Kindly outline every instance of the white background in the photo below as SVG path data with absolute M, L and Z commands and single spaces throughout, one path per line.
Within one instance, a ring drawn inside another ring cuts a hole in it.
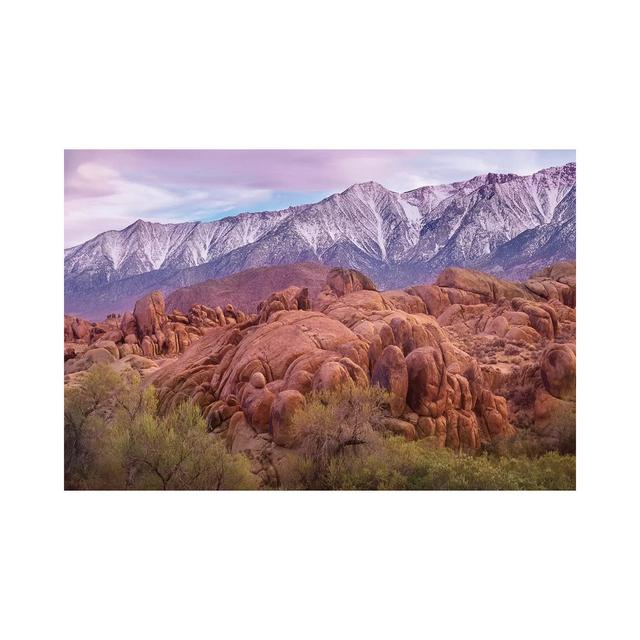
M 2 199 L 2 504 L 1 623 L 4 638 L 415 638 L 637 638 L 638 335 L 637 295 L 638 167 L 637 35 L 630 2 L 375 2 L 87 2 L 4 2 L 0 10 Z M 63 148 L 576 148 L 578 153 L 579 370 L 578 491 L 574 493 L 178 494 L 64 493 L 62 486 L 62 355 Z

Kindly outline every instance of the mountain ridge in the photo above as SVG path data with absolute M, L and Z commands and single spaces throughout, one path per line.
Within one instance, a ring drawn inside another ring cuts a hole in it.
M 357 183 L 318 202 L 272 211 L 239 214 L 210 222 L 160 223 L 137 220 L 121 231 L 106 231 L 79 245 L 65 249 L 65 308 L 75 313 L 87 312 L 97 305 L 119 312 L 122 298 L 132 299 L 156 287 L 167 291 L 210 278 L 219 278 L 251 268 L 301 262 L 320 262 L 329 266 L 349 266 L 363 271 L 382 287 L 403 286 L 428 279 L 447 266 L 479 267 L 502 276 L 519 276 L 531 266 L 537 269 L 544 261 L 575 258 L 575 162 L 525 175 L 491 173 L 449 184 L 426 186 L 401 193 L 390 190 L 375 182 Z M 545 242 L 556 237 L 551 251 L 545 250 Z

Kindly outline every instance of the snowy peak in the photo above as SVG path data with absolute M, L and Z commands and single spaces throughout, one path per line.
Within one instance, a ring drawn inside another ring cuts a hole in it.
M 358 183 L 319 202 L 276 211 L 242 214 L 210 222 L 166 224 L 138 220 L 121 231 L 107 231 L 76 247 L 65 250 L 65 293 L 67 300 L 88 299 L 112 289 L 118 292 L 138 285 L 142 290 L 150 282 L 164 282 L 181 274 L 192 279 L 205 272 L 208 277 L 220 277 L 250 268 L 309 261 L 357 268 L 385 286 L 395 286 L 408 277 L 424 283 L 430 275 L 449 265 L 471 266 L 482 260 L 485 269 L 503 268 L 509 251 L 521 251 L 522 243 L 512 241 L 526 232 L 544 227 L 530 253 L 539 252 L 544 238 L 556 238 L 554 247 L 567 259 L 575 255 L 575 164 L 545 169 L 528 176 L 491 173 L 454 183 L 421 187 L 404 193 L 396 193 L 375 182 Z M 553 233 L 561 224 L 565 230 L 559 235 Z
M 344 190 L 340 195 L 352 194 L 356 196 L 360 196 L 367 193 L 370 196 L 377 194 L 389 193 L 389 190 L 378 183 L 373 181 L 367 181 L 369 182 L 356 183 Z
M 519 177 L 515 174 L 502 174 L 490 173 L 485 175 L 485 180 L 486 184 L 499 184 L 513 180 Z

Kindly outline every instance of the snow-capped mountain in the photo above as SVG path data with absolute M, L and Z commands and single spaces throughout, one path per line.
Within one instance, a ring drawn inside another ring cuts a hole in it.
M 374 182 L 354 185 L 319 202 L 274 212 L 248 213 L 216 221 L 175 224 L 150 223 L 141 220 L 120 231 L 107 231 L 80 245 L 65 250 L 65 307 L 69 312 L 91 314 L 100 309 L 122 310 L 124 302 L 154 288 L 168 290 L 213 277 L 220 277 L 254 267 L 314 261 L 357 268 L 373 278 L 381 288 L 427 281 L 448 265 L 475 266 L 506 276 L 532 270 L 554 259 L 575 258 L 575 162 L 524 176 L 512 174 L 489 174 L 446 185 L 427 186 L 404 193 L 393 192 Z

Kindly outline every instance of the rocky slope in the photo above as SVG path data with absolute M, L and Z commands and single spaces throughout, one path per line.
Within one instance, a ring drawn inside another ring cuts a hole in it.
M 157 291 L 138 300 L 133 311 L 98 324 L 71 317 L 65 317 L 65 371 L 67 384 L 98 360 L 142 369 L 157 388 L 162 411 L 187 398 L 200 405 L 212 432 L 225 437 L 229 450 L 247 452 L 264 483 L 271 483 L 280 466 L 301 445 L 290 421 L 296 409 L 306 404 L 309 393 L 345 385 L 380 385 L 392 393 L 384 428 L 411 440 L 427 438 L 434 446 L 473 451 L 486 447 L 499 447 L 522 436 L 558 449 L 563 439 L 560 416 L 575 420 L 575 306 L 576 298 L 575 263 L 563 261 L 521 282 L 505 281 L 475 270 L 448 268 L 433 283 L 379 293 L 370 279 L 354 270 L 334 269 L 328 273 L 325 287 L 311 300 L 308 288 L 293 285 L 269 295 L 248 315 L 229 305 L 214 309 L 197 304 L 185 313 L 177 310 L 167 313 L 163 296 Z
M 218 278 L 252 268 L 308 261 L 359 269 L 385 288 L 427 281 L 448 266 L 471 266 L 505 276 L 518 276 L 556 260 L 575 258 L 575 163 L 546 169 L 527 177 L 510 174 L 489 174 L 449 185 L 429 186 L 398 194 L 372 182 L 352 186 L 317 203 L 271 212 L 245 214 L 207 223 L 161 224 L 139 221 L 121 231 L 108 231 L 81 245 L 65 250 L 65 311 L 97 317 L 111 311 L 122 311 L 141 295 L 155 288 L 165 292 L 212 278 Z
M 302 264 L 284 265 L 251 269 L 219 279 L 212 279 L 173 291 L 166 299 L 166 309 L 188 309 L 195 304 L 201 303 L 211 307 L 230 305 L 247 313 L 254 312 L 258 304 L 275 290 L 281 290 L 293 285 L 309 289 L 309 297 L 314 300 L 324 286 L 330 268 L 319 263 L 300 263 Z

